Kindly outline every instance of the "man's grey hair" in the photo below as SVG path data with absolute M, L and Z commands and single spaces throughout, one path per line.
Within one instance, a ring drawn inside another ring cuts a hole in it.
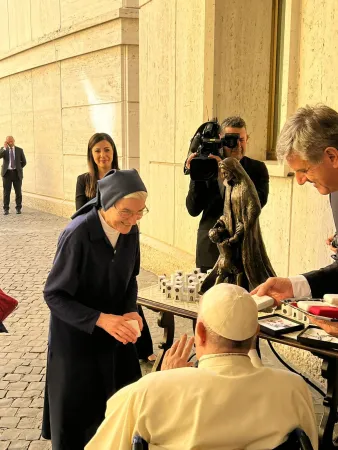
M 243 118 L 242 118 L 239 116 L 232 116 L 223 120 L 220 127 L 221 129 L 221 133 L 224 133 L 226 127 L 237 128 L 245 128 L 246 130 L 246 123 Z
M 278 139 L 276 148 L 277 158 L 282 161 L 291 156 L 296 155 L 303 159 L 315 164 L 322 162 L 324 150 L 328 147 L 335 147 L 338 151 L 338 113 L 331 108 L 325 105 L 321 105 L 311 106 L 307 105 L 298 109 L 295 114 L 288 119 L 283 128 Z
M 223 351 L 235 350 L 240 351 L 249 351 L 251 347 L 253 336 L 248 339 L 241 341 L 236 341 L 225 338 L 219 335 L 212 330 L 209 326 L 204 323 L 205 328 L 208 342 L 212 343 L 218 350 Z

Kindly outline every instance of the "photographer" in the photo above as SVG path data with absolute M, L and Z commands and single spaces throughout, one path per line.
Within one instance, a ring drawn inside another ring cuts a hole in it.
M 196 266 L 200 268 L 204 272 L 213 267 L 217 260 L 219 255 L 218 246 L 210 241 L 208 234 L 209 231 L 223 213 L 224 203 L 225 188 L 218 178 L 206 180 L 190 180 L 189 191 L 186 200 L 186 206 L 188 211 L 191 216 L 195 217 L 202 213 L 197 236 L 196 259 Z M 269 177 L 267 169 L 263 162 L 252 159 L 245 156 L 248 139 L 245 121 L 241 117 L 235 116 L 224 119 L 220 127 L 220 138 L 226 137 L 230 133 L 238 133 L 238 137 L 237 144 L 234 148 L 224 147 L 220 150 L 219 155 L 211 154 L 208 156 L 219 162 L 224 158 L 231 156 L 239 160 L 241 164 L 255 185 L 262 207 L 267 203 L 269 188 Z M 185 173 L 189 175 L 191 161 L 198 155 L 194 150 L 188 157 L 185 164 Z

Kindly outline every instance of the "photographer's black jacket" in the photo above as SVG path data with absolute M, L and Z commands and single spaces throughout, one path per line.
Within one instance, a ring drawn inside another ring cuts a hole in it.
M 220 192 L 220 188 L 217 180 L 205 181 L 194 181 L 190 180 L 189 192 L 186 198 L 186 206 L 188 211 L 191 216 L 197 216 L 203 211 L 199 226 L 197 238 L 196 257 L 196 266 L 205 270 L 213 267 L 217 260 L 219 255 L 217 245 L 211 242 L 208 235 L 209 231 L 223 213 L 224 200 Z M 250 177 L 256 187 L 262 208 L 267 202 L 269 191 L 269 177 L 267 169 L 264 163 L 244 156 L 240 162 L 242 166 Z

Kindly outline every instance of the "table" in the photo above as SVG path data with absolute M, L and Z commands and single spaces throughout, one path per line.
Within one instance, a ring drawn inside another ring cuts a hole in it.
M 323 360 L 321 374 L 327 381 L 327 393 L 323 400 L 324 412 L 319 428 L 319 450 L 329 450 L 338 449 L 338 443 L 333 442 L 333 436 L 334 426 L 337 420 L 338 394 L 338 351 L 332 350 L 321 349 L 304 345 L 297 341 L 295 333 L 275 337 L 259 332 L 259 338 L 308 351 Z M 151 310 L 159 313 L 158 324 L 164 330 L 163 339 L 159 346 L 160 349 L 153 367 L 153 371 L 160 370 L 165 353 L 173 344 L 175 329 L 175 316 L 191 319 L 194 327 L 197 318 L 198 310 L 198 302 L 178 301 L 167 299 L 160 292 L 157 285 L 153 285 L 139 290 L 137 303 Z

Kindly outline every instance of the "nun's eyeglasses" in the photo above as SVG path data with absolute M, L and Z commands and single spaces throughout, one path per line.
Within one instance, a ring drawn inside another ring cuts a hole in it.
M 141 210 L 137 212 L 133 212 L 133 211 L 126 209 L 119 210 L 114 204 L 114 208 L 118 211 L 118 213 L 122 219 L 128 219 L 134 216 L 138 217 L 136 218 L 141 218 L 149 212 L 149 209 L 146 207 Z

